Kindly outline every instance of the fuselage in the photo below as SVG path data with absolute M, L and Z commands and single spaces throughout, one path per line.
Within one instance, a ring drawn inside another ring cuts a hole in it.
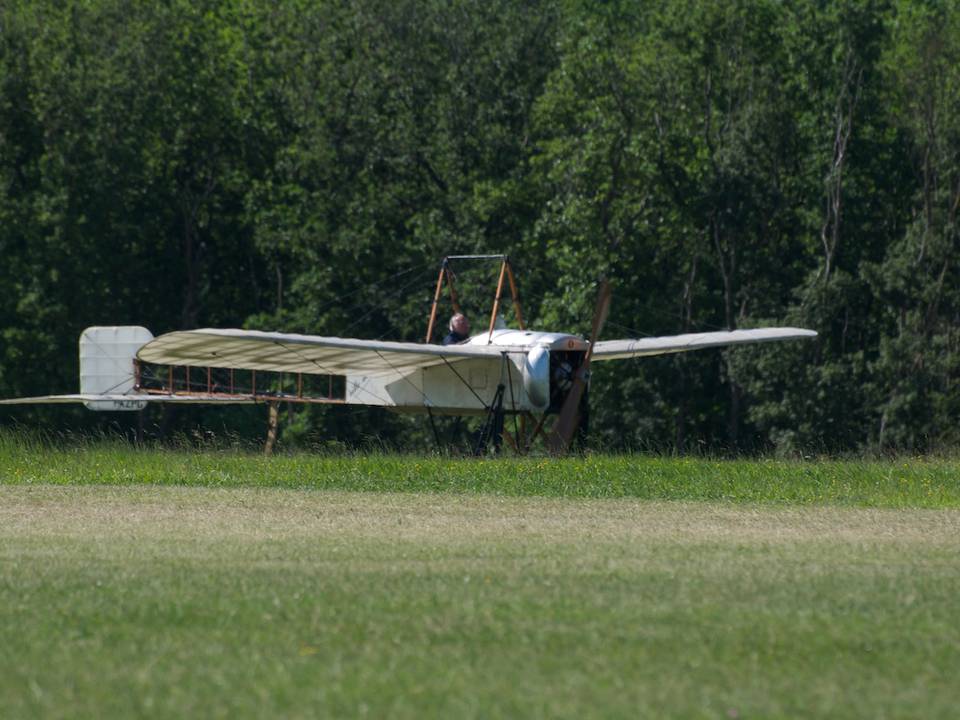
M 543 348 L 553 351 L 573 352 L 584 351 L 588 348 L 589 343 L 579 336 L 563 333 L 558 333 L 509 329 L 493 330 L 492 335 L 486 332 L 472 336 L 462 344 L 471 345 L 493 345 L 506 348 L 531 350 L 535 348 Z
M 573 373 L 582 361 L 589 344 L 580 337 L 570 334 L 508 329 L 495 329 L 492 334 L 487 332 L 475 334 L 460 345 L 495 347 L 504 351 L 496 356 L 460 359 L 455 363 L 436 363 L 400 377 L 388 376 L 347 376 L 346 403 L 385 405 L 406 412 L 433 412 L 455 414 L 485 414 L 494 401 L 500 386 L 504 387 L 503 402 L 506 412 L 548 412 L 556 410 Z

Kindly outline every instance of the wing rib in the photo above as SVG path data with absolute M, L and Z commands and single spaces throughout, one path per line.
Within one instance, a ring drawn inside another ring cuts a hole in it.
M 403 373 L 457 359 L 498 357 L 503 348 L 469 345 L 444 346 L 230 329 L 203 329 L 174 332 L 159 336 L 141 348 L 137 356 L 141 361 L 162 365 L 216 367 L 283 372 L 295 372 L 319 374 L 376 376 Z

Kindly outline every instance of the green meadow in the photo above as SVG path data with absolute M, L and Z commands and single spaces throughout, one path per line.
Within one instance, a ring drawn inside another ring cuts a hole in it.
M 869 507 L 960 508 L 960 460 L 900 457 L 895 460 L 738 460 L 677 458 L 637 455 L 592 455 L 559 459 L 547 457 L 484 459 L 380 453 L 294 453 L 265 457 L 252 449 L 164 449 L 156 447 L 136 449 L 118 440 L 42 440 L 30 435 L 0 432 L 0 481 L 6 484 L 105 485 L 165 485 L 215 487 L 247 487 L 386 492 L 462 493 L 579 498 L 631 498 L 669 500 L 848 505 Z
M 625 717 L 728 718 L 769 717 L 955 718 L 960 652 L 960 484 L 955 460 L 825 462 L 723 461 L 620 456 L 483 461 L 437 457 L 284 455 L 268 458 L 240 451 L 134 450 L 117 443 L 42 443 L 8 435 L 0 441 L 0 702 L 3 718 L 118 717 Z

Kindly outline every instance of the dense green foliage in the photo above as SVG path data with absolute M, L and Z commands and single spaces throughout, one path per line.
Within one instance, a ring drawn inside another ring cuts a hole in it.
M 616 285 L 608 338 L 787 323 L 817 329 L 818 341 L 606 365 L 595 372 L 593 427 L 605 447 L 810 450 L 896 449 L 914 451 L 956 445 L 960 398 L 960 10 L 953 2 L 891 0 L 614 3 L 445 0 L 269 3 L 250 0 L 150 3 L 11 0 L 0 9 L 0 397 L 76 387 L 76 337 L 89 324 L 144 324 L 156 333 L 196 326 L 237 326 L 419 341 L 438 259 L 449 252 L 506 251 L 516 263 L 527 316 L 536 327 L 586 331 L 596 275 L 606 271 Z M 412 442 L 428 436 L 419 422 L 378 412 L 311 409 L 285 420 L 286 441 L 313 436 Z M 260 434 L 263 418 L 254 412 L 217 410 L 152 418 L 161 429 L 197 424 Z M 53 424 L 106 422 L 80 410 L 48 412 L 4 410 L 0 422 L 42 419 Z M 468 310 L 484 313 L 493 278 L 466 267 L 461 275 Z

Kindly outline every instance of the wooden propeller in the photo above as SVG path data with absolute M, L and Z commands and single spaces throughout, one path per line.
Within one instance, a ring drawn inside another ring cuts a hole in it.
M 557 420 L 547 438 L 547 445 L 552 453 L 561 454 L 568 450 L 581 421 L 580 412 L 580 405 L 589 380 L 589 369 L 594 348 L 609 312 L 611 295 L 608 280 L 604 277 L 601 281 L 593 317 L 589 347 L 581 364 L 576 371 L 570 388 L 562 406 Z

